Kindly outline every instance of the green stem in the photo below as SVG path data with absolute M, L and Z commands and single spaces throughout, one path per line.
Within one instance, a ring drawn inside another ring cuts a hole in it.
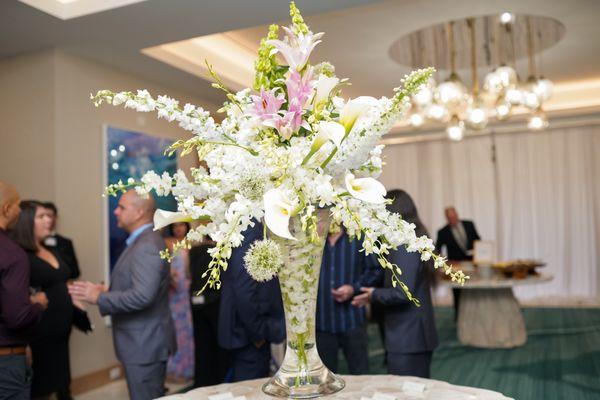
M 232 146 L 237 147 L 243 149 L 247 151 L 252 155 L 254 156 L 258 156 L 258 152 L 254 150 L 236 143 L 232 143 L 217 141 L 201 141 L 202 144 L 211 144 L 228 146 Z
M 331 153 L 328 157 L 321 165 L 321 169 L 324 169 L 328 164 L 337 152 L 338 148 L 336 147 Z

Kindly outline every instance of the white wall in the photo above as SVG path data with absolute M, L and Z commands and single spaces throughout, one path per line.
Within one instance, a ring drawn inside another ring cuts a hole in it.
M 104 241 L 103 224 L 102 125 L 106 124 L 160 136 L 180 139 L 188 137 L 186 133 L 175 125 L 156 118 L 154 114 L 143 114 L 106 105 L 96 109 L 88 97 L 100 89 L 127 90 L 146 88 L 154 95 L 164 94 L 214 110 L 215 106 L 151 82 L 139 79 L 130 74 L 58 51 L 41 53 L 0 60 L 0 112 L 2 122 L 0 156 L 0 179 L 14 183 L 25 198 L 55 201 L 60 212 L 59 231 L 74 240 L 81 267 L 82 279 L 99 282 L 104 279 Z M 116 364 L 110 328 L 106 327 L 96 308 L 91 307 L 89 311 L 96 329 L 92 334 L 85 336 L 75 330 L 71 338 L 72 375 L 76 377 Z M 193 157 L 188 156 L 180 166 L 184 168 L 194 163 Z

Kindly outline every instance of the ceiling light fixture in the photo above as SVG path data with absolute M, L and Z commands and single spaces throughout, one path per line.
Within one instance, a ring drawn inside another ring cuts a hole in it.
M 527 16 L 515 16 L 509 13 L 503 13 L 499 19 L 493 19 L 498 25 L 494 39 L 497 54 L 496 59 L 500 64 L 484 77 L 483 89 L 479 89 L 478 62 L 481 58 L 477 48 L 484 49 L 483 57 L 487 57 L 487 66 L 491 64 L 489 50 L 494 47 L 490 42 L 478 48 L 476 26 L 477 18 L 467 18 L 464 22 L 468 30 L 468 36 L 461 31 L 461 38 L 468 37 L 470 54 L 471 90 L 467 89 L 457 73 L 455 33 L 457 21 L 451 21 L 445 24 L 448 52 L 448 64 L 450 73 L 446 80 L 436 86 L 432 79 L 411 98 L 411 110 L 407 116 L 408 124 L 416 129 L 421 126 L 428 120 L 446 123 L 448 137 L 453 140 L 462 140 L 466 129 L 481 130 L 487 126 L 491 117 L 500 121 L 508 119 L 513 113 L 529 113 L 527 127 L 532 130 L 539 130 L 548 127 L 548 121 L 541 106 L 552 96 L 553 83 L 546 78 L 537 75 L 534 54 L 535 47 L 531 17 Z M 518 20 L 520 31 L 526 30 L 527 41 L 520 50 L 526 48 L 528 60 L 528 80 L 522 84 L 516 71 L 515 24 Z M 501 37 L 506 43 L 500 43 Z

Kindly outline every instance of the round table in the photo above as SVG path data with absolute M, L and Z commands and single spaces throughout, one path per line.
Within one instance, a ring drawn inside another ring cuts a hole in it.
M 441 381 L 404 376 L 378 375 L 365 375 L 361 376 L 343 376 L 347 386 L 340 392 L 323 399 L 346 399 L 359 400 L 363 397 L 370 399 L 377 393 L 392 396 L 397 400 L 414 400 L 418 399 L 441 400 L 511 400 L 500 393 L 488 390 L 454 385 Z M 220 395 L 224 398 L 226 393 L 231 393 L 232 397 L 244 396 L 246 400 L 273 400 L 274 398 L 262 393 L 261 386 L 267 379 L 253 380 L 195 389 L 185 393 L 165 397 L 161 399 L 177 400 L 208 400 L 210 396 Z
M 462 344 L 485 348 L 511 348 L 524 345 L 527 339 L 527 335 L 521 308 L 512 290 L 513 286 L 544 283 L 553 279 L 552 275 L 539 274 L 529 276 L 523 279 L 513 279 L 496 276 L 487 279 L 475 278 L 470 280 L 463 286 L 452 282 L 452 287 L 461 289 L 458 314 L 458 339 Z

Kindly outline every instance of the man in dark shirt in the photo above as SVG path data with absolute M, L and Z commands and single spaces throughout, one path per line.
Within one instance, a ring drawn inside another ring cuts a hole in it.
M 55 205 L 51 202 L 47 202 L 43 204 L 45 209 L 51 212 L 52 224 L 51 228 L 52 234 L 44 240 L 44 244 L 49 247 L 55 248 L 65 263 L 69 266 L 70 272 L 69 279 L 77 279 L 80 275 L 80 271 L 72 240 L 57 233 L 56 231 L 56 227 L 58 216 L 58 211 Z
M 366 324 L 365 309 L 352 306 L 351 301 L 354 295 L 360 294 L 360 287 L 374 283 L 369 281 L 369 271 L 378 267 L 378 263 L 374 256 L 365 256 L 361 249 L 361 243 L 357 240 L 349 241 L 348 236 L 343 229 L 337 232 L 329 234 L 325 246 L 322 263 L 317 303 L 316 328 L 316 336 L 318 352 L 325 365 L 333 372 L 337 372 L 339 349 L 342 349 L 351 373 L 356 375 L 368 373 L 368 358 Z
M 20 198 L 14 187 L 0 181 L 0 396 L 4 398 L 29 400 L 30 396 L 30 387 L 31 373 L 26 361 L 26 341 L 23 335 L 24 331 L 34 325 L 39 319 L 48 302 L 44 292 L 29 296 L 29 283 L 30 269 L 25 252 L 6 235 L 6 230 L 16 222 L 20 213 Z

